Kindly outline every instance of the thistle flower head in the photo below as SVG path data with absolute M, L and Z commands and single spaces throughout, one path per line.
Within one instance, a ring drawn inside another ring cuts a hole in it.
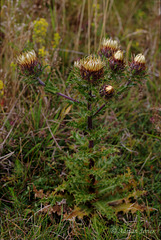
M 114 58 L 119 61 L 123 61 L 124 58 L 123 53 L 121 50 L 119 50 L 115 53 L 114 54 Z
M 19 56 L 17 58 L 17 63 L 20 68 L 22 73 L 26 75 L 34 75 L 38 74 L 41 70 L 41 65 L 39 61 L 36 56 L 36 54 L 34 50 L 31 51 L 23 53 Z
M 141 64 L 145 64 L 145 56 L 144 55 L 140 53 L 141 54 L 136 55 L 136 58 L 135 56 L 134 61 Z
M 79 68 L 80 69 L 81 68 L 80 61 L 80 60 L 78 60 L 74 62 L 74 66 L 75 68 Z
M 87 57 L 80 62 L 81 63 L 81 67 L 82 65 L 86 70 L 87 71 L 92 72 L 96 72 L 103 68 L 104 66 L 103 62 L 101 61 L 100 57 L 98 57 L 90 55 L 90 56 Z
M 140 53 L 141 54 L 136 55 L 133 61 L 129 63 L 130 68 L 133 74 L 140 75 L 144 75 L 145 73 L 146 68 L 145 64 L 146 60 L 145 62 L 145 57 L 144 55 Z
M 33 51 L 23 53 L 18 57 L 17 58 L 17 63 L 20 65 L 31 64 L 36 58 L 36 54 L 34 50 L 31 50 Z
M 107 39 L 104 38 L 102 42 L 102 46 L 104 47 L 108 47 L 112 49 L 117 50 L 119 46 L 118 41 L 117 40 Z
M 100 57 L 92 56 L 94 55 L 89 55 L 89 56 L 82 59 L 74 62 L 74 66 L 80 70 L 81 75 L 83 79 L 91 81 L 93 83 L 97 80 L 98 80 L 102 77 L 103 77 L 104 72 L 104 68 L 105 64 L 104 63 L 101 59 Z
M 114 94 L 114 90 L 113 86 L 109 85 L 103 85 L 100 90 L 100 94 L 101 96 L 106 98 L 107 99 L 111 98 Z
M 124 57 L 123 55 L 123 51 L 119 50 L 116 52 L 115 52 L 113 56 L 109 59 L 109 63 L 110 67 L 113 71 L 123 71 L 125 67 Z
M 102 56 L 103 55 L 108 58 L 112 56 L 114 52 L 116 52 L 119 48 L 119 44 L 117 40 L 107 39 L 104 38 L 100 47 L 99 54 L 100 55 Z

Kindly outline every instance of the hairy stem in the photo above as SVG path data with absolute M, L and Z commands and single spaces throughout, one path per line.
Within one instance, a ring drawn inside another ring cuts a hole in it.
M 88 128 L 89 130 L 93 129 L 92 116 L 90 116 L 92 115 L 88 116 Z M 90 90 L 89 94 L 88 109 L 90 112 L 91 110 L 91 106 L 92 108 L 91 103 L 92 94 Z M 94 144 L 93 140 L 90 140 L 89 143 L 89 148 L 93 148 Z
M 94 187 L 93 186 L 95 181 L 95 177 L 92 174 L 89 176 L 90 180 L 90 184 L 89 191 L 90 193 L 94 193 L 95 191 Z M 88 116 L 88 129 L 91 130 L 93 129 L 92 116 L 90 116 L 92 115 Z M 88 110 L 91 111 L 92 103 L 91 105 L 92 93 L 93 92 L 89 91 L 89 97 L 88 106 Z M 93 166 L 94 168 L 94 161 L 93 159 L 89 159 L 89 168 L 90 170 Z M 89 149 L 92 149 L 94 146 L 94 142 L 93 140 L 89 140 Z

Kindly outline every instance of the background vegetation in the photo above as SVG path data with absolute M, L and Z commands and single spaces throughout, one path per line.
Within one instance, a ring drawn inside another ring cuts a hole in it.
M 1 0 L 1 9 L 0 52 L 1 65 L 0 74 L 0 151 L 1 185 L 0 196 L 1 218 L 1 239 L 160 239 L 160 173 L 161 117 L 160 113 L 161 109 L 160 97 L 161 91 L 159 69 L 160 50 L 159 35 L 160 28 L 159 1 L 119 0 L 57 0 L 53 1 L 33 0 L 21 1 Z M 103 121 L 108 129 L 105 141 L 119 149 L 119 160 L 115 162 L 112 171 L 115 176 L 127 172 L 131 178 L 128 187 L 134 187 L 139 191 L 146 194 L 138 194 L 138 202 L 149 211 L 135 207 L 137 211 L 132 212 L 127 209 L 127 204 L 118 210 L 117 219 L 110 221 L 101 216 L 95 216 L 91 218 L 84 216 L 76 208 L 66 219 L 65 203 L 56 204 L 49 212 L 48 206 L 44 200 L 59 186 L 60 180 L 66 172 L 64 162 L 60 160 L 63 153 L 69 149 L 73 151 L 77 148 L 77 143 L 72 141 L 71 137 L 72 127 L 67 124 L 70 120 L 74 121 L 74 113 L 79 110 L 57 96 L 46 95 L 42 87 L 28 85 L 18 76 L 15 58 L 21 52 L 26 49 L 35 49 L 44 65 L 48 65 L 45 69 L 42 81 L 46 80 L 51 71 L 50 77 L 61 91 L 78 98 L 71 85 L 69 88 L 66 83 L 71 77 L 71 71 L 74 60 L 90 53 L 97 52 L 100 42 L 104 36 L 118 39 L 125 53 L 126 63 L 130 60 L 132 55 L 142 52 L 146 58 L 149 79 L 131 90 L 107 109 L 98 121 Z

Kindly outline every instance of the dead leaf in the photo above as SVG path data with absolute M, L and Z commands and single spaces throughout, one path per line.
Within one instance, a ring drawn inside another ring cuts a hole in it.
M 45 194 L 44 194 L 42 189 L 38 190 L 37 190 L 35 186 L 33 184 L 33 191 L 35 194 L 35 198 L 41 198 L 41 199 L 45 197 Z
M 85 211 L 85 210 L 80 209 L 82 208 L 76 207 L 75 207 L 73 211 L 68 214 L 66 212 L 64 215 L 64 219 L 62 220 L 66 220 L 73 221 L 74 222 L 76 217 L 78 217 L 80 219 L 84 218 L 83 217 L 83 216 L 87 216 L 88 215 Z
M 139 205 L 137 204 L 139 203 L 134 202 L 136 203 L 132 203 L 128 202 L 130 203 L 123 203 L 115 207 L 114 207 L 116 215 L 118 212 L 123 212 L 124 214 L 129 212 L 130 211 L 133 213 L 135 213 L 137 210 L 144 211 L 144 208 Z
M 61 213 L 62 206 L 60 205 L 56 205 L 54 206 L 53 206 L 51 210 L 52 210 L 53 213 L 57 213 L 60 217 Z
M 131 211 L 132 214 L 139 210 L 139 211 L 143 212 L 144 211 L 151 211 L 156 210 L 156 209 L 148 207 L 142 204 L 143 205 L 139 205 L 137 201 L 134 202 L 130 202 L 133 200 L 130 198 L 134 198 L 135 200 L 142 195 L 144 195 L 148 193 L 145 191 L 141 191 L 137 190 L 139 191 L 134 191 L 134 192 L 130 194 L 126 197 L 125 198 L 110 202 L 110 203 L 107 204 L 110 206 L 112 206 L 115 211 L 116 215 L 119 212 L 123 212 L 125 214 Z

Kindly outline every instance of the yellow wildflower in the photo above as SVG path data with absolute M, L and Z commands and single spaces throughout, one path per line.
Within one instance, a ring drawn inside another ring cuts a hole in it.
M 1 91 L 4 87 L 3 81 L 1 79 L 0 81 L 0 89 Z
M 54 41 L 52 42 L 53 46 L 53 48 L 56 48 L 59 44 L 60 40 L 60 36 L 59 33 L 55 33 L 54 36 Z
M 11 62 L 10 67 L 15 71 L 17 67 L 17 64 L 13 62 Z
M 44 58 L 48 53 L 49 52 L 45 51 L 45 47 L 43 45 L 43 47 L 39 49 L 38 54 L 40 57 Z
M 4 84 L 2 80 L 0 80 L 0 96 L 3 96 L 4 94 L 4 89 L 3 91 L 4 87 Z
M 45 42 L 46 32 L 47 34 L 48 23 L 44 18 L 40 18 L 40 20 L 36 20 L 32 23 L 34 23 L 33 34 L 33 41 L 36 43 L 44 44 Z
M 4 90 L 0 91 L 0 95 L 3 96 L 4 95 L 4 91 L 2 91 Z

